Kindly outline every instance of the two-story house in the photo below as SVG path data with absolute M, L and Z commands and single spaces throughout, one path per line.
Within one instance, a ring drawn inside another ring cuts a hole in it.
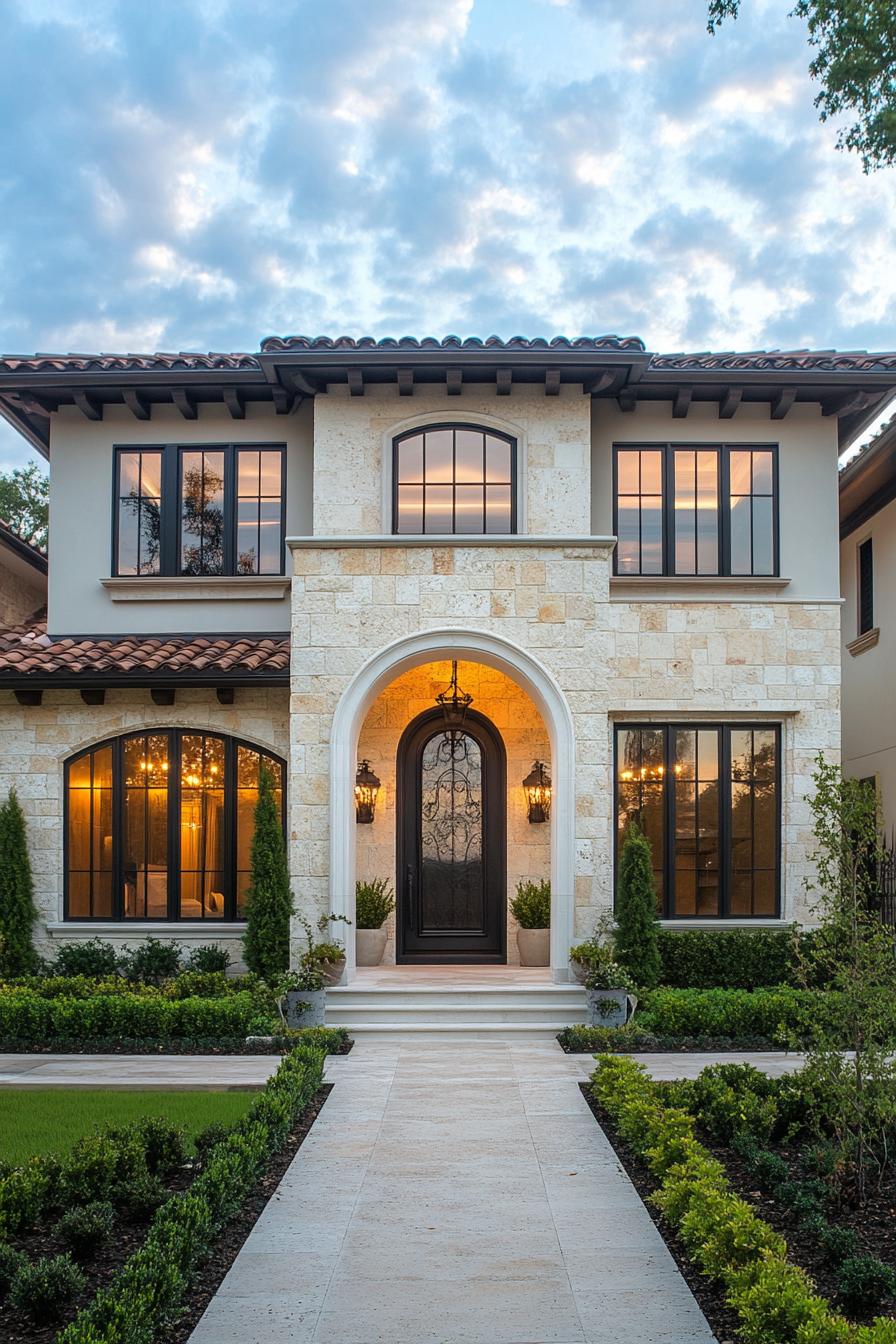
M 896 356 L 819 352 L 656 356 L 635 338 L 438 340 L 267 339 L 257 354 L 15 357 L 0 361 L 0 411 L 52 460 L 48 619 L 3 633 L 0 650 L 0 792 L 15 784 L 27 813 L 45 942 L 99 935 L 120 939 L 151 931 L 190 942 L 239 940 L 260 761 L 278 771 L 298 909 L 353 915 L 355 876 L 389 878 L 399 901 L 386 955 L 387 964 L 514 965 L 518 953 L 507 901 L 520 878 L 552 879 L 551 972 L 557 983 L 568 979 L 568 946 L 611 907 L 617 838 L 636 817 L 652 842 L 660 914 L 675 926 L 773 925 L 803 917 L 812 844 L 806 800 L 815 753 L 840 751 L 840 591 L 836 539 L 838 455 L 896 390 Z M 372 804 L 361 792 L 360 762 L 380 781 Z M 533 802 L 524 783 L 549 776 L 550 796 Z

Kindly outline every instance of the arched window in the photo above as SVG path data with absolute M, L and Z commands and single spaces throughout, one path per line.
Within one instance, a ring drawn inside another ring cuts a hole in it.
M 261 765 L 272 773 L 282 816 L 285 778 L 285 762 L 259 748 L 227 736 L 188 729 L 152 729 L 97 744 L 68 761 L 65 768 L 65 918 L 71 920 L 237 920 L 244 917 Z
M 400 534 L 507 534 L 516 532 L 516 440 L 496 431 L 465 425 L 440 425 L 412 430 L 393 441 L 393 532 Z

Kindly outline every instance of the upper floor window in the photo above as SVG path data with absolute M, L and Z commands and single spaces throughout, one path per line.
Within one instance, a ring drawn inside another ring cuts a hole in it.
M 189 730 L 152 729 L 103 742 L 65 763 L 65 917 L 69 919 L 142 920 L 241 919 L 244 915 L 261 766 L 272 774 L 282 814 L 285 768 L 282 761 L 258 748 L 226 736 Z
M 216 576 L 225 575 L 278 575 L 284 573 L 285 451 L 282 445 L 235 445 L 195 446 L 167 445 L 143 448 L 119 447 L 116 452 L 114 571 L 116 575 Z
M 858 546 L 858 636 L 869 633 L 874 627 L 873 560 L 873 551 L 872 538 L 869 537 Z
M 777 520 L 777 452 L 774 446 L 726 445 L 666 445 L 616 446 L 614 452 L 615 489 L 614 526 L 618 540 L 615 559 L 616 572 L 621 575 L 738 576 L 772 576 L 778 573 Z
M 393 530 L 399 534 L 506 534 L 516 532 L 516 441 L 492 430 L 463 426 L 439 426 L 412 431 L 394 440 L 393 478 L 394 482 Z

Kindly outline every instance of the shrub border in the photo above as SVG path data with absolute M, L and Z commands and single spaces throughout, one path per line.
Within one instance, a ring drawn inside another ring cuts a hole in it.
M 172 1197 L 155 1215 L 143 1243 L 111 1280 L 57 1337 L 57 1344 L 151 1344 L 164 1334 L 165 1326 L 176 1318 L 196 1268 L 225 1224 L 234 1217 L 266 1168 L 272 1155 L 282 1147 L 293 1123 L 314 1096 L 323 1079 L 324 1051 L 299 1046 L 284 1058 L 277 1071 L 234 1130 L 211 1149 L 203 1169 L 186 1192 Z
M 787 1260 L 787 1244 L 755 1211 L 749 1203 L 735 1194 L 721 1164 L 695 1138 L 695 1121 L 685 1110 L 664 1104 L 659 1090 L 638 1062 L 614 1055 L 601 1055 L 590 1083 L 592 1096 L 613 1118 L 623 1139 L 644 1162 L 659 1186 L 650 1198 L 677 1231 L 688 1254 L 701 1273 L 725 1286 L 727 1301 L 739 1318 L 741 1339 L 750 1344 L 896 1344 L 896 1321 L 879 1316 L 871 1326 L 853 1326 L 832 1310 L 829 1301 L 815 1292 L 810 1276 Z

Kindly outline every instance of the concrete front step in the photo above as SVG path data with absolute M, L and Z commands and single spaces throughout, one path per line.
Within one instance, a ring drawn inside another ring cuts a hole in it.
M 552 1035 L 565 1026 L 586 1021 L 586 995 L 580 986 L 546 984 L 535 986 L 460 986 L 456 988 L 408 986 L 399 988 L 342 986 L 331 989 L 327 994 L 326 1019 L 328 1025 L 348 1027 L 353 1033 L 451 1032 L 502 1033 L 522 1032 Z

